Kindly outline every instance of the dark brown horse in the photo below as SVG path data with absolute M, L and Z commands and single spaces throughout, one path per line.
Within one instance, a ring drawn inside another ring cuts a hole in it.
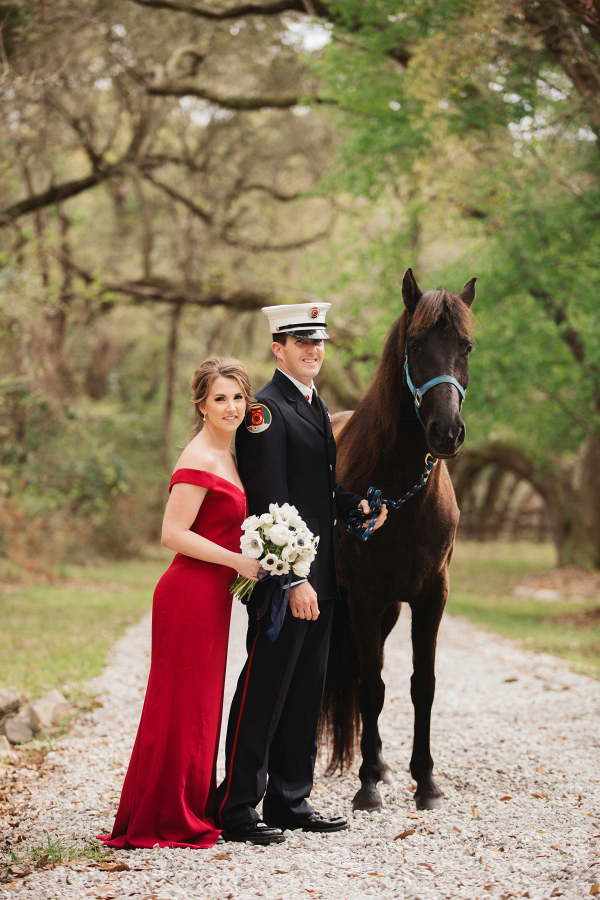
M 417 412 L 403 372 L 406 351 L 410 381 L 417 387 L 441 376 L 450 376 L 465 390 L 468 382 L 468 357 L 472 348 L 470 307 L 475 297 L 474 277 L 458 295 L 442 290 L 421 292 L 410 268 L 403 276 L 402 291 L 405 309 L 390 330 L 379 367 L 366 394 L 354 413 L 341 413 L 337 418 L 338 463 L 337 480 L 347 488 L 365 497 L 370 486 L 380 488 L 384 499 L 397 500 L 419 482 L 428 452 L 438 460 L 426 485 L 399 509 L 389 511 L 387 522 L 364 543 L 345 531 L 342 536 L 338 577 L 349 604 L 337 604 L 322 717 L 323 733 L 332 746 L 330 773 L 351 763 L 362 720 L 360 787 L 353 801 L 354 809 L 374 810 L 382 806 L 376 783 L 391 781 L 391 771 L 383 757 L 378 721 L 384 702 L 385 686 L 381 676 L 384 643 L 398 619 L 402 602 L 408 603 L 412 612 L 413 673 L 411 680 L 411 696 L 414 707 L 414 738 L 410 769 L 417 786 L 414 798 L 419 809 L 443 806 L 442 792 L 433 778 L 433 762 L 430 752 L 430 720 L 435 687 L 435 655 L 438 630 L 448 594 L 448 574 L 459 513 L 448 471 L 442 459 L 456 457 L 466 435 L 461 413 L 462 392 L 447 380 L 424 392 Z

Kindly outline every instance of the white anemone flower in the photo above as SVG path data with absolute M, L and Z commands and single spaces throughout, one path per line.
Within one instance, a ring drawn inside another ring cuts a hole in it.
M 250 531 L 252 532 L 247 532 L 241 537 L 240 544 L 242 554 L 247 557 L 258 559 L 262 555 L 264 547 L 260 534 L 256 531 Z
M 302 552 L 310 548 L 311 548 L 311 540 L 309 536 L 306 531 L 302 531 L 295 535 L 295 544 L 298 550 Z
M 293 564 L 298 557 L 298 551 L 293 542 L 288 542 L 288 544 L 282 548 L 282 559 Z
M 294 513 L 289 518 L 289 526 L 294 528 L 298 532 L 307 530 L 304 522 L 300 516 Z
M 290 563 L 284 560 L 277 560 L 276 564 L 273 568 L 272 573 L 275 575 L 287 575 L 290 570 Z
M 293 568 L 294 574 L 300 577 L 307 577 L 309 573 L 310 569 L 310 563 L 306 560 L 302 559 L 293 564 Z
M 275 553 L 269 552 L 261 561 L 261 565 L 264 570 L 269 572 L 273 571 L 276 565 L 280 561 Z
M 266 513 L 261 515 L 259 521 L 262 526 L 271 526 L 274 522 L 274 517 L 270 513 Z
M 242 529 L 245 531 L 256 531 L 260 523 L 259 516 L 254 515 L 245 519 L 245 520 L 242 524 Z
M 313 538 L 313 542 L 312 545 L 315 552 L 316 553 L 320 541 L 320 537 L 318 534 L 317 536 Z
M 299 554 L 299 559 L 304 560 L 311 563 L 315 560 L 316 553 L 313 547 L 305 550 Z
M 286 525 L 282 523 L 277 523 L 270 527 L 268 534 L 268 540 L 277 545 L 278 546 L 282 546 L 287 544 L 289 539 L 290 533 Z

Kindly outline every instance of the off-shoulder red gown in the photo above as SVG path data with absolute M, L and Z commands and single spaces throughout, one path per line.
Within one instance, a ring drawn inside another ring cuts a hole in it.
M 179 847 L 208 848 L 215 844 L 220 833 L 212 818 L 232 597 L 228 590 L 237 573 L 231 568 L 197 560 L 178 553 L 155 589 L 153 604 L 151 669 L 139 728 L 111 836 L 99 836 L 109 846 L 117 848 Z M 179 481 L 209 488 L 191 530 L 234 552 L 240 552 L 241 525 L 246 514 L 246 494 L 234 484 L 208 472 L 192 469 L 178 469 L 172 477 L 170 488 Z

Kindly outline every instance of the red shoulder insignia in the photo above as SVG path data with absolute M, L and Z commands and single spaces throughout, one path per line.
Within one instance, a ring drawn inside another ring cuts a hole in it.
M 247 430 L 252 433 L 259 433 L 267 429 L 271 425 L 272 417 L 270 410 L 263 404 L 258 403 L 251 406 L 246 414 L 245 421 Z

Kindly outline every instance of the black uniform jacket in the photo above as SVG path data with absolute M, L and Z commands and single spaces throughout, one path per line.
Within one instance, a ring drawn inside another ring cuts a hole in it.
M 326 405 L 319 397 L 321 412 L 308 402 L 289 378 L 277 369 L 272 380 L 256 394 L 257 402 L 270 411 L 270 425 L 254 433 L 250 431 L 251 415 L 247 414 L 246 421 L 237 430 L 235 443 L 238 468 L 248 497 L 249 514 L 258 515 L 269 512 L 269 503 L 294 505 L 310 530 L 321 537 L 316 557 L 311 566 L 309 580 L 316 592 L 319 601 L 339 597 L 335 572 L 339 541 L 338 518 L 346 519 L 362 498 L 345 490 L 335 482 L 336 446 Z M 263 582 L 255 587 L 254 596 L 267 586 Z

